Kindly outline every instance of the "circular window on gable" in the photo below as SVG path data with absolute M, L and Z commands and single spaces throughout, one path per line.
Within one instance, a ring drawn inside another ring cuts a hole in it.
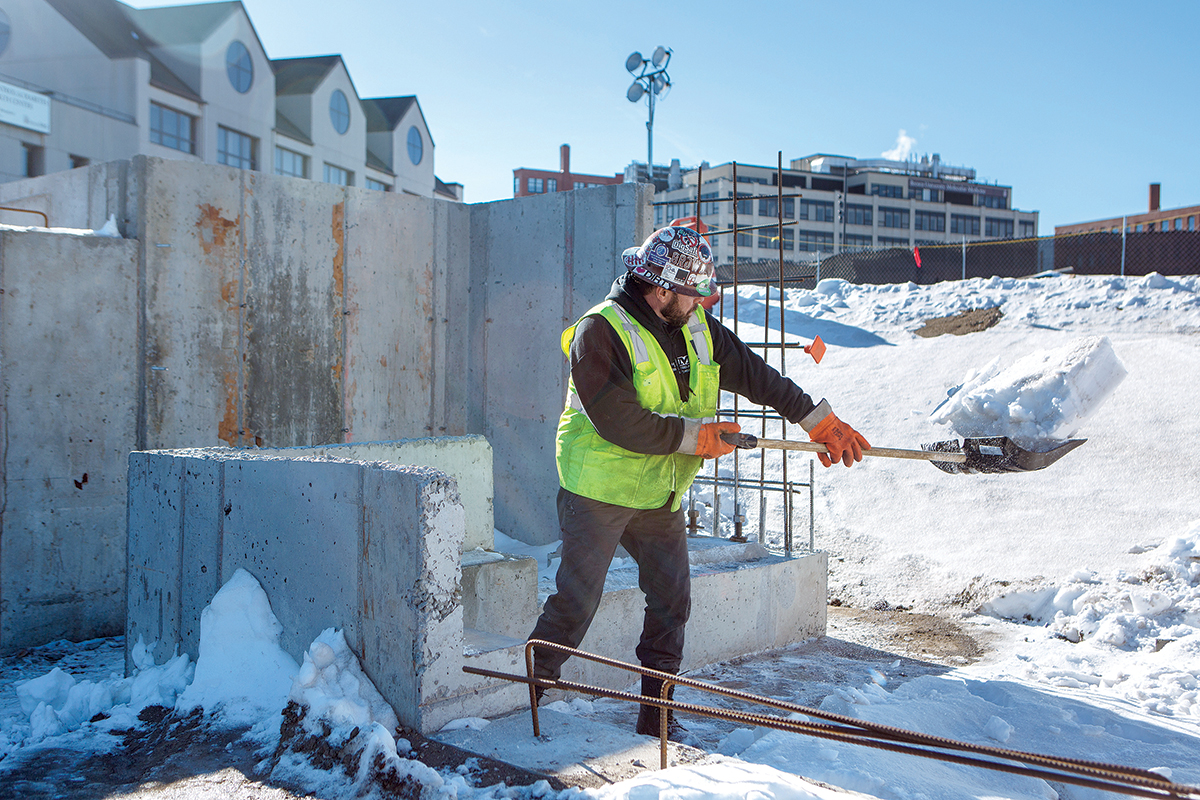
M 235 40 L 229 45 L 226 55 L 227 73 L 231 84 L 238 93 L 246 93 L 251 87 L 253 80 L 253 63 L 249 51 L 242 42 Z
M 423 140 L 420 132 L 416 126 L 411 126 L 407 135 L 407 148 L 410 161 L 415 165 L 419 165 L 423 156 Z
M 0 55 L 5 51 L 9 42 L 11 34 L 11 25 L 7 14 L 2 10 L 0 10 Z
M 335 130 L 340 134 L 345 134 L 349 128 L 350 120 L 350 108 L 345 94 L 340 89 L 336 89 L 331 95 L 329 108 L 331 121 Z

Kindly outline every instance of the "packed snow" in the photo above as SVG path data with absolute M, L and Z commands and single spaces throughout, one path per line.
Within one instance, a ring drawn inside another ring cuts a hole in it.
M 1009 435 L 1031 446 L 1070 437 L 1089 441 L 1045 470 L 1026 474 L 950 475 L 920 463 L 870 457 L 850 469 L 817 469 L 816 546 L 830 554 L 831 601 L 861 608 L 907 608 L 957 619 L 985 636 L 991 651 L 977 661 L 912 674 L 900 660 L 862 671 L 832 660 L 820 666 L 843 675 L 819 703 L 827 711 L 972 742 L 1150 768 L 1178 782 L 1200 785 L 1200 515 L 1194 486 L 1200 474 L 1195 387 L 1200 368 L 1200 277 L 1055 277 L 867 287 L 831 280 L 783 295 L 788 340 L 805 343 L 819 333 L 830 348 L 819 366 L 798 350 L 788 351 L 786 373 L 880 447 L 909 447 L 954 436 Z M 197 663 L 180 654 L 157 666 L 141 641 L 133 648 L 134 674 L 125 678 L 122 647 L 110 640 L 46 645 L 62 653 L 54 670 L 24 676 L 0 665 L 7 687 L 0 699 L 0 780 L 15 756 L 47 746 L 108 749 L 148 704 L 203 709 L 217 720 L 248 724 L 267 754 L 260 768 L 333 798 L 369 794 L 377 765 L 420 786 L 427 797 L 557 796 L 545 783 L 520 789 L 474 788 L 467 773 L 441 774 L 409 758 L 409 742 L 393 738 L 395 716 L 365 677 L 339 631 L 324 631 L 298 664 L 278 647 L 278 625 L 254 577 L 239 571 L 204 612 Z M 776 731 L 739 728 L 726 732 L 717 748 L 727 762 L 656 771 L 598 790 L 564 792 L 614 800 L 649 797 L 828 798 L 838 793 L 799 776 L 881 798 L 1092 798 L 1096 791 Z M 739 332 L 746 341 L 778 340 L 778 290 L 743 286 L 737 294 Z M 289 743 L 307 735 L 351 742 L 363 756 L 352 774 L 316 770 Z M 1002 319 L 987 331 L 926 339 L 912 333 L 927 319 L 995 306 Z M 754 668 L 799 691 L 807 680 L 802 648 L 754 662 Z M 557 564 L 551 548 L 528 548 L 498 533 L 497 548 L 538 556 L 545 590 Z M 755 476 L 762 456 L 768 478 L 782 475 L 780 453 L 738 453 L 739 469 Z M 757 494 L 721 496 L 726 535 L 735 501 L 746 509 L 750 531 L 756 530 Z M 562 713 L 604 716 L 604 700 L 552 703 Z M 781 509 L 768 504 L 767 545 L 780 548 Z M 781 426 L 744 421 L 747 432 L 775 437 Z M 711 496 L 699 491 L 696 500 L 711 521 Z M 733 295 L 718 309 L 732 325 Z M 486 727 L 488 720 L 467 718 L 455 725 Z

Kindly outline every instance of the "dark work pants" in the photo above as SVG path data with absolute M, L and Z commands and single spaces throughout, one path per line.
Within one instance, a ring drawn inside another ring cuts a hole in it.
M 560 487 L 557 503 L 562 535 L 562 559 L 556 575 L 556 593 L 549 597 L 530 637 L 578 648 L 595 615 L 603 593 L 606 574 L 618 544 L 623 545 L 639 566 L 639 586 L 647 598 L 642 633 L 635 654 L 644 667 L 677 674 L 682 658 L 685 625 L 690 612 L 690 578 L 684 510 L 670 512 L 669 503 L 653 511 L 632 509 L 582 497 Z M 566 654 L 539 649 L 535 653 L 535 674 L 541 678 L 558 679 Z

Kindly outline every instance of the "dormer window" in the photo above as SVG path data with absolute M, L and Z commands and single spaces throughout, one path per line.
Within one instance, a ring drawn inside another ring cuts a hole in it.
M 229 45 L 226 55 L 227 73 L 231 84 L 236 91 L 245 94 L 250 88 L 253 81 L 253 63 L 249 52 L 242 42 L 235 40 Z
M 423 157 L 423 140 L 420 132 L 416 126 L 411 126 L 407 135 L 407 149 L 410 160 L 414 165 L 419 165 Z
M 345 134 L 349 128 L 350 120 L 350 111 L 348 101 L 345 94 L 338 88 L 331 95 L 329 108 L 331 121 L 335 130 L 340 134 Z

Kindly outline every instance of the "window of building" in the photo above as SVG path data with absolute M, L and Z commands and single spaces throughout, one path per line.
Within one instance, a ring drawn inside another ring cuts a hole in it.
M 407 135 L 407 149 L 410 160 L 413 165 L 419 165 L 423 157 L 423 138 L 420 132 L 416 126 L 411 126 Z
M 746 200 L 739 200 L 736 204 L 736 209 L 739 216 L 750 216 L 754 214 L 754 202 L 751 198 Z
M 843 238 L 843 249 L 850 251 L 858 251 L 870 249 L 872 246 L 872 236 L 868 235 L 846 234 Z
M 514 181 L 513 192 L 515 197 L 520 191 L 520 180 L 519 176 L 514 175 Z
M 738 232 L 736 235 L 737 238 L 736 243 L 739 248 L 749 248 L 753 246 L 754 240 L 753 234 L 749 232 Z
M 758 203 L 758 215 L 766 217 L 777 217 L 778 213 L 778 200 L 775 198 L 761 198 Z
M 914 217 L 914 229 L 926 231 L 945 232 L 945 213 L 935 212 L 916 211 Z
M 544 193 L 544 182 L 542 178 L 537 178 L 529 177 L 527 180 L 527 186 L 526 191 L 529 193 Z
M 1160 229 L 1163 231 L 1167 231 L 1169 228 L 1169 220 L 1162 220 L 1161 222 Z
M 345 134 L 349 128 L 350 120 L 350 110 L 348 101 L 345 94 L 339 89 L 335 89 L 330 98 L 329 110 L 331 122 L 337 133 L 341 134 Z
M 769 184 L 767 178 L 763 177 L 754 177 L 745 175 L 741 175 L 737 177 L 739 183 L 752 183 L 765 185 Z
M 909 240 L 905 238 L 879 236 L 879 246 L 882 248 L 889 248 L 896 247 L 907 248 L 909 245 Z
M 246 46 L 241 41 L 235 40 L 227 47 L 226 58 L 227 75 L 232 86 L 238 93 L 246 93 L 251 87 L 253 80 L 253 62 Z
M 883 197 L 903 198 L 903 187 L 897 185 L 881 184 L 871 184 L 870 191 L 871 195 L 876 195 Z
M 907 209 L 903 209 L 881 206 L 879 209 L 881 213 L 881 221 L 880 223 L 882 227 L 909 229 L 909 213 Z
M 276 175 L 300 178 L 308 178 L 308 158 L 304 155 L 276 145 L 274 161 L 274 170 Z
M 150 142 L 191 154 L 195 154 L 194 118 L 189 115 L 152 102 L 150 108 Z
M 910 189 L 910 196 L 914 199 L 926 202 L 941 202 L 941 191 L 936 189 L 926 189 Z
M 815 252 L 818 251 L 832 251 L 833 243 L 833 234 L 825 232 L 799 230 L 797 236 L 798 245 L 797 249 L 801 251 Z
M 546 192 L 551 193 L 557 192 L 557 179 L 551 178 L 546 180 Z
M 1187 228 L 1190 232 L 1195 230 L 1195 224 L 1196 216 L 1188 216 L 1188 223 Z
M 366 189 L 371 190 L 384 192 L 388 192 L 392 190 L 392 188 L 389 184 L 367 177 L 366 180 Z
M 353 186 L 353 173 L 337 166 L 325 162 L 324 167 L 324 182 L 331 184 L 345 186 Z
M 89 158 L 72 154 L 69 156 L 72 169 L 88 166 L 91 163 Z
M 772 227 L 758 230 L 758 247 L 763 248 L 778 249 L 780 245 L 779 231 L 778 227 Z M 790 228 L 784 228 L 782 234 L 782 241 L 783 249 L 789 251 L 794 250 L 794 229 Z
M 1014 226 L 1013 221 L 1009 219 L 991 218 L 985 218 L 985 236 L 989 238 L 1013 238 Z
M 720 214 L 720 203 L 711 201 L 719 197 L 719 192 L 710 192 L 700 194 L 701 203 L 700 208 L 701 216 L 716 216 Z
M 1032 238 L 1036 237 L 1036 223 L 1031 220 L 1020 220 L 1020 237 L 1024 239 Z M 1115 228 L 1113 232 L 1117 232 Z
M 1139 224 L 1135 226 L 1135 232 L 1143 232 L 1143 224 Z
M 795 198 L 783 198 L 783 219 L 795 219 Z
M 254 139 L 247 135 L 219 125 L 217 141 L 217 157 L 218 163 L 238 168 L 252 170 L 257 168 Z
M 833 222 L 834 220 L 834 205 L 832 201 L 801 200 L 799 214 L 799 218 L 807 220 Z
M 873 210 L 871 206 L 858 204 L 846 204 L 846 223 L 852 225 L 866 225 L 868 226 L 873 224 Z
M 951 214 L 951 233 L 979 236 L 980 232 L 980 218 L 976 216 L 967 215 Z
M 1178 230 L 1182 230 L 1182 226 L 1183 220 L 1182 218 L 1176 218 L 1174 221 L 1174 229 L 1178 231 Z
M 44 174 L 44 147 L 34 144 L 22 143 L 22 175 L 25 177 L 36 177 Z
M 1001 209 L 1007 208 L 1007 204 L 1004 197 L 993 195 L 982 195 L 980 201 L 980 205 L 988 208 Z

